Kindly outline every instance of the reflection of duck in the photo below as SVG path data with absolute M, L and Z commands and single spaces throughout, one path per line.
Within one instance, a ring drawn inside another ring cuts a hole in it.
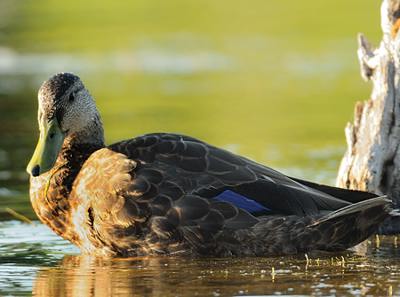
M 171 258 L 145 258 L 117 259 L 110 261 L 96 258 L 81 256 L 65 256 L 61 262 L 57 267 L 45 268 L 41 269 L 36 276 L 33 291 L 33 296 L 44 296 L 48 297 L 59 296 L 69 296 L 73 297 L 92 296 L 167 296 L 161 293 L 176 287 L 177 279 L 176 273 L 178 269 L 171 269 L 169 265 Z M 186 273 L 186 280 L 192 280 Z
M 160 256 L 109 259 L 81 256 L 65 256 L 61 262 L 55 267 L 41 268 L 36 275 L 33 287 L 33 296 L 57 297 L 62 296 L 78 297 L 101 296 L 184 296 L 237 295 L 238 291 L 248 289 L 259 294 L 272 293 L 278 291 L 285 292 L 288 286 L 287 281 L 277 284 L 270 281 L 270 267 L 278 265 L 280 260 L 275 258 L 245 258 L 232 260 L 200 258 L 196 259 L 181 257 L 158 257 Z M 298 265 L 303 266 L 304 261 L 302 257 L 301 260 L 292 259 L 285 267 L 286 271 L 291 270 L 295 261 L 296 272 L 294 277 L 297 282 L 304 279 L 304 274 L 297 270 Z M 289 276 L 293 277 L 292 273 L 285 272 Z M 311 283 L 305 290 L 312 288 Z M 312 280 L 320 279 L 311 277 Z M 262 271 L 268 268 L 268 272 Z
M 368 254 L 362 256 L 348 252 L 335 254 L 335 261 L 330 253 L 318 252 L 308 254 L 313 260 L 306 262 L 303 255 L 296 257 L 217 258 L 167 257 L 157 256 L 107 259 L 82 255 L 65 255 L 61 262 L 52 267 L 41 267 L 34 277 L 32 296 L 56 297 L 63 296 L 75 297 L 104 296 L 233 296 L 241 295 L 264 296 L 278 295 L 313 296 L 317 295 L 330 296 L 334 287 L 336 296 L 354 295 L 354 290 L 365 287 L 368 291 L 367 295 L 384 296 L 387 292 L 387 286 L 378 284 L 392 283 L 396 277 L 380 268 L 387 266 L 389 261 L 398 257 L 398 249 L 393 246 L 393 238 L 383 237 L 378 255 L 370 241 L 365 241 L 369 248 Z M 391 269 L 399 269 L 397 263 L 391 263 Z M 395 286 L 393 296 L 399 296 L 398 291 Z M 271 275 L 273 266 L 275 274 Z M 344 261 L 338 260 L 343 257 Z
M 352 246 L 367 238 L 388 215 L 390 204 L 387 200 L 368 193 L 345 190 L 316 184 L 288 177 L 274 170 L 239 156 L 187 136 L 162 133 L 145 135 L 105 147 L 102 124 L 93 99 L 78 77 L 67 72 L 54 76 L 42 85 L 39 91 L 39 112 L 40 140 L 28 168 L 31 178 L 31 200 L 38 217 L 58 234 L 76 244 L 85 252 L 93 254 L 122 256 L 152 254 L 203 254 L 220 256 L 237 255 L 267 255 L 290 254 L 316 249 L 329 250 L 341 250 Z

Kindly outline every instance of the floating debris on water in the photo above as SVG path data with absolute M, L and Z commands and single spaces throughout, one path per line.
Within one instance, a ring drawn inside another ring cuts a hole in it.
M 5 208 L 5 211 L 17 219 L 23 222 L 30 224 L 32 224 L 32 221 L 30 219 L 23 215 L 10 208 L 6 207 L 8 208 Z
M 375 237 L 375 246 L 378 250 L 380 247 L 380 238 L 378 234 L 376 234 Z
M 344 269 L 345 265 L 345 259 L 342 255 L 341 257 L 341 265 Z
M 306 261 L 306 265 L 309 265 L 310 260 L 307 253 L 305 255 Z

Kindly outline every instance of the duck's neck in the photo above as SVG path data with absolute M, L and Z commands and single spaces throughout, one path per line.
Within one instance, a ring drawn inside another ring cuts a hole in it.
M 70 226 L 70 209 L 69 198 L 73 185 L 75 179 L 84 163 L 93 152 L 104 147 L 104 138 L 103 129 L 99 118 L 89 127 L 82 132 L 71 135 L 65 139 L 63 145 L 53 169 L 48 172 L 37 177 L 31 177 L 30 197 L 34 209 L 39 218 L 59 235 L 75 243 L 78 239 L 69 226 Z

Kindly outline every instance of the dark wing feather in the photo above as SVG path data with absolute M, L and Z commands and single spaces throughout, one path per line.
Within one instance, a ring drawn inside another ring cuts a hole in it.
M 341 191 L 333 190 L 326 186 L 313 186 L 314 184 L 293 179 L 272 169 L 245 158 L 207 144 L 191 137 L 173 134 L 163 134 L 150 134 L 112 145 L 110 149 L 126 154 L 129 158 L 134 159 L 162 172 L 165 179 L 173 182 L 181 188 L 185 193 L 193 194 L 210 199 L 227 190 L 232 190 L 257 202 L 277 213 L 304 215 L 316 214 L 324 210 L 334 210 L 350 204 L 351 198 L 351 193 L 344 195 L 345 190 Z M 359 198 L 363 194 L 357 194 Z
M 291 177 L 291 179 L 297 182 L 306 186 L 326 193 L 333 196 L 352 203 L 355 203 L 363 201 L 367 199 L 378 197 L 376 194 L 362 191 L 345 189 L 316 183 L 296 178 Z

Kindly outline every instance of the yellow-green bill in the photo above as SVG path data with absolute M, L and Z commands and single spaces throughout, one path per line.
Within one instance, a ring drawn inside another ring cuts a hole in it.
M 61 130 L 58 122 L 55 118 L 49 121 L 45 121 L 41 124 L 40 131 L 40 135 L 39 140 L 33 155 L 27 167 L 27 171 L 30 175 L 34 176 L 38 176 L 41 174 L 46 172 L 52 168 L 62 147 L 64 139 L 64 134 Z

